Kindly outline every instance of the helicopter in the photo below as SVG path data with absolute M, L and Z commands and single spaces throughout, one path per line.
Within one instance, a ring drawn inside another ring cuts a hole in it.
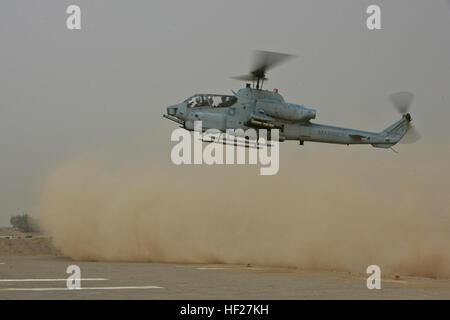
M 190 131 L 195 131 L 195 121 L 202 121 L 202 131 L 213 129 L 226 133 L 228 129 L 266 129 L 268 139 L 272 129 L 279 129 L 279 142 L 290 141 L 299 141 L 299 145 L 304 145 L 304 141 L 348 145 L 358 145 L 369 144 L 377 148 L 390 148 L 396 152 L 392 147 L 401 140 L 405 143 L 413 143 L 419 139 L 420 135 L 411 123 L 412 119 L 409 109 L 414 95 L 409 92 L 399 92 L 391 95 L 390 99 L 394 106 L 401 113 L 401 119 L 397 121 L 380 132 L 372 132 L 353 129 L 316 123 L 312 121 L 316 118 L 316 110 L 297 104 L 286 102 L 277 89 L 269 90 L 263 90 L 264 81 L 268 80 L 266 76 L 268 70 L 294 57 L 289 54 L 266 51 L 255 51 L 252 68 L 249 74 L 233 77 L 237 80 L 246 81 L 246 85 L 237 92 L 232 91 L 233 95 L 209 94 L 195 94 L 180 103 L 167 107 L 167 113 L 162 116 L 179 124 L 183 128 Z M 232 142 L 222 139 L 221 143 L 228 144 Z

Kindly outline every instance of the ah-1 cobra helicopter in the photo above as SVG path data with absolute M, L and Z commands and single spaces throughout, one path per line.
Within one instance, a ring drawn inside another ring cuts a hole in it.
M 315 123 L 311 122 L 316 116 L 316 110 L 307 108 L 301 105 L 286 102 L 276 89 L 270 91 L 262 89 L 267 70 L 294 56 L 291 55 L 265 51 L 255 51 L 254 66 L 249 74 L 233 78 L 244 81 L 250 81 L 254 84 L 247 83 L 246 87 L 231 95 L 207 94 L 195 94 L 182 102 L 168 107 L 166 118 L 181 124 L 183 128 L 193 132 L 195 121 L 202 121 L 202 130 L 215 129 L 224 132 L 229 129 L 279 129 L 279 141 L 292 140 L 299 141 L 301 146 L 306 141 L 339 144 L 369 144 L 378 148 L 390 148 L 400 141 L 408 143 L 416 142 L 420 137 L 411 124 L 412 119 L 408 110 L 414 96 L 407 92 L 401 92 L 391 95 L 391 101 L 403 117 L 379 133 L 358 130 Z M 408 140 L 405 136 L 408 131 Z

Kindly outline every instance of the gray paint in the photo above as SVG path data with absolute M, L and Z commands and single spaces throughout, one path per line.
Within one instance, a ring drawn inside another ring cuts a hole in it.
M 369 144 L 381 148 L 388 148 L 398 143 L 408 130 L 411 117 L 407 114 L 402 116 L 402 118 L 384 130 L 378 133 L 321 124 L 311 122 L 316 116 L 316 111 L 296 104 L 286 103 L 280 94 L 266 90 L 251 88 L 241 88 L 236 95 L 238 102 L 228 107 L 219 107 L 203 106 L 197 107 L 191 106 L 185 101 L 167 108 L 167 113 L 184 122 L 184 128 L 190 131 L 194 131 L 194 121 L 202 121 L 203 130 L 212 129 L 217 129 L 224 132 L 228 129 L 268 128 L 272 125 L 280 129 L 280 141 L 291 140 L 301 141 L 301 145 L 305 141 L 339 144 Z M 264 123 L 267 127 L 251 125 L 253 120 Z M 199 95 L 206 100 L 211 97 L 207 94 Z

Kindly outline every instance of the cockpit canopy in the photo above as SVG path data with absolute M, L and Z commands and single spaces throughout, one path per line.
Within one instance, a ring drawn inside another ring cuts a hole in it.
M 188 108 L 207 107 L 214 108 L 229 107 L 236 103 L 237 99 L 235 96 L 231 95 L 206 94 L 197 94 L 190 97 L 183 102 L 188 102 Z

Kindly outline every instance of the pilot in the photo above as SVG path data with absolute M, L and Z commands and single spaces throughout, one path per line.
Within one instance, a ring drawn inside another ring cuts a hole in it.
M 227 106 L 231 106 L 233 104 L 232 101 L 232 97 L 227 97 Z
M 221 96 L 221 103 L 217 106 L 220 107 L 225 107 L 227 105 L 226 101 L 227 97 L 223 96 Z
M 195 102 L 194 107 L 198 107 L 201 106 L 201 99 L 200 97 L 196 97 L 195 100 Z
M 204 106 L 208 106 L 208 101 L 207 103 L 206 97 L 202 96 L 201 97 L 201 104 L 199 105 Z

